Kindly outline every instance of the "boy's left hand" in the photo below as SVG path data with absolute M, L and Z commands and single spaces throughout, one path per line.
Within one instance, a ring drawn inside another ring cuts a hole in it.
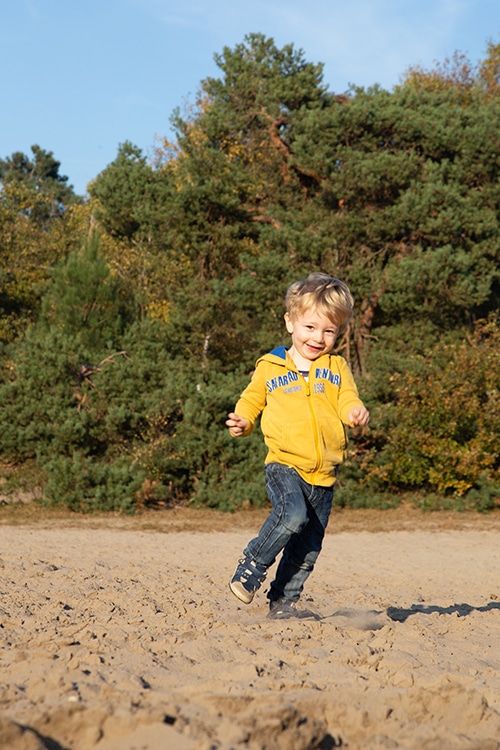
M 364 407 L 355 407 L 348 413 L 348 419 L 349 423 L 353 426 L 366 426 L 369 422 L 370 415 L 368 410 Z

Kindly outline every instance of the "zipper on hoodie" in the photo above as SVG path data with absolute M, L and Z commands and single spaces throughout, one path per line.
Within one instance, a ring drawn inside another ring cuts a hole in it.
M 319 439 L 319 430 L 316 416 L 313 405 L 313 399 L 308 398 L 308 404 L 313 426 L 314 442 L 315 442 L 316 464 L 314 468 L 314 473 L 317 472 L 322 463 L 322 452 Z M 306 395 L 309 397 L 313 391 L 311 380 L 311 372 L 310 377 L 307 383 L 307 388 Z

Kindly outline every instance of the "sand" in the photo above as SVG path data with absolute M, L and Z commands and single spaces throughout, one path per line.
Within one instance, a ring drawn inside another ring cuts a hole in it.
M 249 607 L 238 602 L 226 586 L 242 548 L 262 521 L 260 514 L 240 516 L 166 512 L 140 519 L 107 518 L 16 522 L 0 519 L 0 749 L 4 750 L 284 750 L 381 749 L 456 750 L 500 748 L 500 522 L 497 515 L 467 517 L 414 514 L 400 521 L 392 514 L 334 515 L 316 568 L 308 583 L 303 602 L 319 619 L 268 620 L 264 587 Z

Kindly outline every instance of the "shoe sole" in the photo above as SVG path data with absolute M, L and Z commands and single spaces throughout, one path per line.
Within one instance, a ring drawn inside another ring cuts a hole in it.
M 268 618 L 273 620 L 294 619 L 310 619 L 319 620 L 323 618 L 317 613 L 307 609 L 283 608 L 277 607 L 273 610 L 270 610 L 267 616 Z
M 250 604 L 253 600 L 254 594 L 247 591 L 240 585 L 238 588 L 238 582 L 229 581 L 229 587 L 232 593 L 242 602 L 246 604 Z

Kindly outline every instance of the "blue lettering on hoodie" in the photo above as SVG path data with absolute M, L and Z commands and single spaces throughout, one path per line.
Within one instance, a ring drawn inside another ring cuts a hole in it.
M 278 388 L 290 385 L 293 381 L 298 381 L 299 377 L 298 374 L 292 371 L 287 371 L 286 374 L 278 376 L 266 381 L 266 385 L 268 392 L 271 392 Z
M 315 375 L 316 379 L 321 380 L 321 379 L 328 380 L 331 384 L 335 385 L 340 386 L 341 382 L 340 374 L 334 373 L 328 368 L 316 368 Z

